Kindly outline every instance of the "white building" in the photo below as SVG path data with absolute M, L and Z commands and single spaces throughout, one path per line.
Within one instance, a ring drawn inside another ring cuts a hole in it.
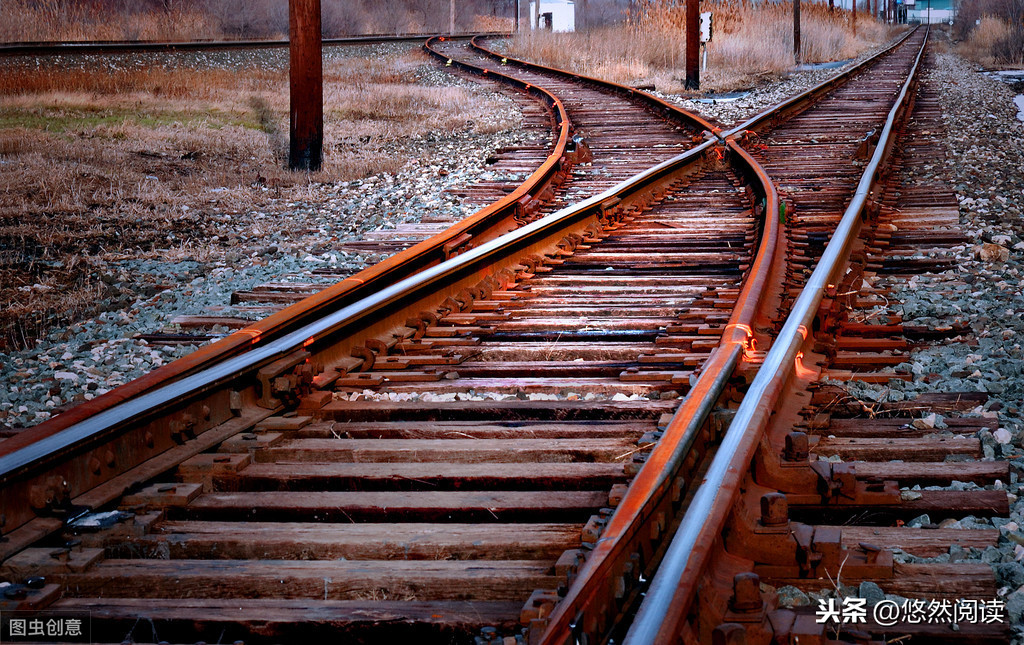
M 575 32 L 575 3 L 570 0 L 539 0 L 539 7 L 536 0 L 529 0 L 529 6 L 530 26 L 535 29 L 545 29 L 556 32 Z

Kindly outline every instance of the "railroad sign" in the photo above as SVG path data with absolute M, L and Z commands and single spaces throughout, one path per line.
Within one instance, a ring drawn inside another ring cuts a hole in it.
M 708 11 L 709 12 L 701 12 L 699 25 L 700 35 L 700 43 L 708 43 L 712 38 L 712 12 Z

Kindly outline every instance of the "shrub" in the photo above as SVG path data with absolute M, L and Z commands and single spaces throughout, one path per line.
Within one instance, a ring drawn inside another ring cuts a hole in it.
M 953 30 L 954 37 L 960 40 L 959 53 L 984 65 L 995 65 L 999 64 L 1016 65 L 1024 64 L 1024 0 L 963 0 L 960 4 Z
M 580 72 L 630 84 L 654 82 L 661 90 L 672 91 L 679 89 L 685 50 L 685 15 L 683 6 L 674 3 L 649 1 L 639 5 L 623 24 L 597 28 L 574 34 L 555 34 L 544 31 L 525 32 L 516 37 L 511 46 L 512 54 Z M 792 5 L 788 3 L 755 4 L 726 1 L 704 2 L 702 9 L 713 11 L 714 36 L 708 47 L 709 71 L 701 77 L 705 85 L 718 89 L 728 89 L 750 83 L 752 78 L 764 74 L 779 74 L 793 67 Z M 805 3 L 802 8 L 802 60 L 819 62 L 839 60 L 856 56 L 863 49 L 882 42 L 889 37 L 889 26 L 865 16 L 859 16 L 856 36 L 852 31 L 848 11 L 831 11 L 823 4 Z

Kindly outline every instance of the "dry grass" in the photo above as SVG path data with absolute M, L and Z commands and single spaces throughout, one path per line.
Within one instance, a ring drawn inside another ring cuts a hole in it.
M 514 55 L 627 84 L 655 84 L 660 91 L 680 92 L 684 75 L 685 19 L 682 6 L 655 3 L 624 24 L 576 34 L 556 34 L 542 31 L 516 37 L 510 49 Z M 791 4 L 704 3 L 701 9 L 713 11 L 715 34 L 708 48 L 708 70 L 701 75 L 704 90 L 728 90 L 750 85 L 765 75 L 776 76 L 794 67 Z M 804 3 L 801 21 L 803 60 L 817 62 L 840 60 L 853 57 L 865 49 L 885 41 L 890 36 L 888 26 L 862 15 L 858 17 L 856 37 L 852 32 L 849 12 L 831 12 L 824 5 Z
M 195 256 L 217 231 L 217 221 L 206 214 L 212 211 L 239 213 L 264 209 L 273 198 L 300 199 L 312 184 L 348 180 L 397 169 L 408 161 L 398 152 L 411 136 L 469 131 L 488 132 L 514 127 L 513 115 L 493 118 L 490 105 L 471 89 L 416 85 L 413 71 L 426 60 L 419 52 L 384 59 L 349 58 L 325 68 L 325 154 L 322 172 L 297 174 L 287 170 L 288 88 L 286 72 L 263 69 L 189 69 L 125 71 L 5 68 L 0 77 L 0 344 L 23 344 L 41 329 L 90 311 L 104 287 L 89 281 L 91 263 L 116 255 L 137 255 L 157 251 Z
M 956 48 L 960 54 L 987 67 L 997 67 L 1003 65 L 1024 65 L 1024 45 L 1017 41 L 1024 35 L 1023 30 L 1016 30 L 1004 19 L 986 14 L 968 34 L 967 38 Z
M 97 7 L 82 3 L 73 3 L 60 0 L 3 0 L 4 19 L 0 21 L 0 42 L 33 41 L 128 40 L 192 40 L 210 38 L 220 30 L 209 14 L 193 7 L 188 8 L 178 5 L 168 11 L 97 11 Z
M 288 30 L 288 1 L 283 0 L 1 0 L 0 42 L 34 41 L 129 40 L 189 40 L 239 38 L 286 38 Z M 440 33 L 448 28 L 448 0 L 321 0 L 324 36 L 333 37 L 369 33 Z M 457 29 L 468 32 L 491 31 L 511 31 L 512 21 L 510 5 L 490 0 L 458 0 Z
M 970 31 L 966 40 L 960 44 L 959 49 L 961 55 L 986 65 L 993 65 L 995 61 L 995 53 L 992 48 L 995 43 L 1010 36 L 1010 26 L 1003 20 L 997 17 L 989 15 L 980 19 L 980 23 Z
M 987 67 L 1018 67 L 1024 64 L 1024 0 L 962 0 L 956 4 L 958 9 L 952 32 L 955 39 L 960 40 L 959 53 Z

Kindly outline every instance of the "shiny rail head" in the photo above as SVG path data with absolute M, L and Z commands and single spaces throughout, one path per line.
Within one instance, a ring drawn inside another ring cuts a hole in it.
M 474 235 L 488 230 L 512 212 L 521 198 L 537 194 L 554 174 L 569 145 L 568 119 L 560 102 L 543 89 L 527 85 L 528 90 L 552 107 L 557 117 L 557 140 L 551 153 L 541 166 L 508 195 L 440 233 L 312 296 L 250 326 L 95 399 L 27 430 L 0 446 L 0 455 L 8 454 L 32 441 L 37 441 L 87 419 L 126 400 L 136 398 L 161 386 L 238 355 L 285 333 L 320 315 L 322 311 L 353 302 L 363 293 L 372 293 L 405 277 L 434 262 L 442 261 L 450 255 L 444 250 L 451 241 L 467 234 Z
M 220 386 L 241 375 L 250 374 L 261 366 L 303 347 L 310 338 L 320 338 L 370 319 L 383 308 L 411 297 L 415 293 L 436 286 L 455 275 L 474 270 L 479 265 L 505 252 L 513 251 L 532 239 L 538 239 L 592 212 L 601 210 L 604 204 L 641 191 L 659 178 L 677 169 L 700 161 L 714 142 L 708 141 L 641 173 L 599 194 L 572 206 L 564 208 L 383 289 L 379 292 L 324 316 L 284 336 L 175 382 L 124 402 L 13 452 L 0 456 L 0 482 L 10 481 L 26 471 L 38 468 L 77 446 L 181 402 L 201 392 Z
M 868 58 L 841 74 L 826 80 L 803 92 L 786 99 L 775 105 L 768 108 L 729 130 L 721 134 L 721 138 L 732 138 L 740 136 L 746 131 L 752 131 L 787 109 L 808 101 L 832 87 L 844 83 L 858 73 L 879 60 L 883 56 L 893 51 L 902 44 L 920 28 L 919 25 L 906 31 L 890 45 L 873 56 Z
M 732 501 L 719 496 L 736 491 L 737 479 L 746 469 L 750 455 L 737 452 L 742 445 L 747 453 L 754 444 L 755 420 L 770 413 L 766 399 L 771 390 L 795 369 L 796 355 L 831 276 L 849 248 L 853 234 L 895 131 L 895 123 L 915 80 L 928 40 L 927 30 L 913 65 L 887 117 L 879 144 L 863 173 L 853 200 L 846 210 L 821 259 L 798 297 L 779 334 L 738 408 L 712 463 L 673 537 L 661 566 L 655 576 L 625 640 L 628 645 L 644 645 L 669 642 L 678 631 L 678 621 L 685 619 L 685 610 L 696 590 L 696 582 L 689 579 L 699 574 L 705 565 L 706 549 L 697 550 L 697 544 L 709 543 L 708 536 L 719 534 L 723 527 L 708 524 L 716 509 L 723 508 Z

